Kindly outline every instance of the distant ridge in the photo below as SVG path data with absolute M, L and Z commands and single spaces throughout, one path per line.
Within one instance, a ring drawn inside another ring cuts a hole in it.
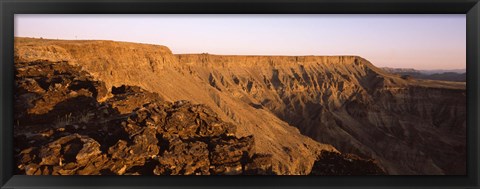
M 447 81 L 466 82 L 466 69 L 441 70 L 417 70 L 410 68 L 393 68 L 383 67 L 382 69 L 390 73 L 398 74 L 402 75 L 406 75 L 419 79 L 438 80 L 443 81 Z

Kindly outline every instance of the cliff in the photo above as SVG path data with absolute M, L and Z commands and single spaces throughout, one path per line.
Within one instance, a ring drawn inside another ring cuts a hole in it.
M 43 60 L 48 61 L 65 61 L 69 64 L 79 66 L 98 80 L 104 82 L 109 92 L 99 102 L 108 101 L 113 95 L 112 86 L 131 85 L 140 87 L 148 91 L 158 93 L 161 99 L 168 101 L 186 100 L 207 106 L 223 120 L 237 125 L 236 137 L 247 137 L 253 135 L 256 153 L 272 155 L 272 170 L 277 174 L 309 174 L 321 151 L 352 153 L 367 159 L 373 159 L 390 174 L 464 174 L 466 169 L 465 156 L 465 125 L 466 113 L 465 84 L 460 83 L 409 79 L 387 73 L 358 56 L 221 56 L 204 54 L 186 55 L 174 55 L 164 46 L 106 41 L 70 41 L 15 38 L 15 59 L 20 62 Z
M 388 73 L 376 67 L 366 60 L 357 56 L 221 56 L 202 54 L 195 55 L 177 55 L 181 64 L 194 72 L 191 74 L 200 78 L 219 91 L 228 93 L 257 108 L 271 111 L 281 119 L 298 128 L 304 134 L 320 142 L 331 144 L 341 151 L 376 159 L 391 174 L 465 174 L 465 148 L 466 108 L 465 83 L 411 79 Z
M 112 97 L 103 102 L 97 100 L 107 96 L 105 83 L 95 80 L 86 72 L 79 71 L 79 67 L 72 66 L 64 62 L 33 61 L 33 62 L 16 62 L 17 69 L 15 81 L 15 116 L 16 124 L 14 128 L 16 173 L 31 175 L 201 175 L 274 174 L 272 170 L 271 155 L 255 153 L 253 136 L 241 137 L 234 137 L 236 126 L 222 121 L 211 109 L 203 105 L 191 103 L 187 101 L 165 102 L 156 93 L 152 93 L 135 86 L 112 87 Z
M 291 126 L 268 111 L 260 111 L 247 104 L 240 102 L 234 97 L 220 93 L 205 82 L 191 76 L 189 71 L 180 66 L 174 55 L 166 48 L 161 46 L 105 41 L 78 41 L 46 40 L 26 38 L 15 38 L 15 57 L 18 62 L 29 62 L 39 60 L 55 62 L 60 61 L 66 61 L 69 65 L 79 66 L 97 80 L 104 82 L 109 92 L 100 102 L 105 101 L 112 96 L 111 91 L 112 86 L 131 85 L 140 87 L 148 91 L 157 93 L 163 99 L 167 101 L 174 101 L 187 100 L 194 104 L 203 104 L 210 108 L 217 114 L 219 118 L 227 122 L 231 122 L 237 125 L 237 130 L 234 134 L 238 137 L 253 135 L 255 140 L 254 149 L 261 154 L 272 154 L 272 170 L 277 174 L 308 174 L 311 170 L 313 164 L 322 150 L 337 151 L 333 146 L 319 143 L 301 134 L 297 128 Z M 154 61 L 148 61 L 148 57 L 154 57 Z

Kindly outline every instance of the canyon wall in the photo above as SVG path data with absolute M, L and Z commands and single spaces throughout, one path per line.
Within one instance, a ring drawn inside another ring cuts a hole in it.
M 65 61 L 72 65 L 79 66 L 86 71 L 96 79 L 104 82 L 109 90 L 114 86 L 129 85 L 141 87 L 146 90 L 157 93 L 163 99 L 169 101 L 187 100 L 194 104 L 203 104 L 209 107 L 223 120 L 237 125 L 236 136 L 241 137 L 252 135 L 255 139 L 254 149 L 261 154 L 272 154 L 272 171 L 276 174 L 308 174 L 321 151 L 339 152 L 334 147 L 328 144 L 319 143 L 301 134 L 298 129 L 290 125 L 267 110 L 259 110 L 246 103 L 239 101 L 236 97 L 221 93 L 206 82 L 191 76 L 192 72 L 179 64 L 175 56 L 164 46 L 106 41 L 84 41 L 50 40 L 26 38 L 15 38 L 15 58 L 17 62 L 27 62 L 39 60 L 56 62 Z
M 331 144 L 341 151 L 358 154 L 362 156 L 376 159 L 391 174 L 465 174 L 466 165 L 465 160 L 466 99 L 465 92 L 465 83 L 410 79 L 387 73 L 376 67 L 366 60 L 357 56 L 221 56 L 204 54 L 195 55 L 177 55 L 180 64 L 194 71 L 193 75 L 202 79 L 218 90 L 230 94 L 259 109 L 267 109 L 283 120 L 296 127 L 304 134 L 320 142 Z
M 105 82 L 107 89 L 124 84 L 139 86 L 149 91 L 155 92 L 168 101 L 186 100 L 207 105 L 224 120 L 238 125 L 236 134 L 238 137 L 254 135 L 256 152 L 273 155 L 273 169 L 278 174 L 308 174 L 321 150 L 352 153 L 364 158 L 373 158 L 390 174 L 465 174 L 466 166 L 466 122 L 466 108 L 465 83 L 422 80 L 406 78 L 387 73 L 376 67 L 366 60 L 357 56 L 221 56 L 205 54 L 173 55 L 169 49 L 163 46 L 106 41 L 78 41 L 44 40 L 25 38 L 15 38 L 16 59 L 24 61 L 46 60 L 51 61 L 66 61 L 70 64 L 80 66 L 95 78 Z

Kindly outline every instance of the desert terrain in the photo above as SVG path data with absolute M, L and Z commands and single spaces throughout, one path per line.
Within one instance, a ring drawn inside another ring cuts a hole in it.
M 16 37 L 15 42 L 15 147 L 17 174 L 44 175 L 305 175 L 466 175 L 466 83 L 460 82 L 422 79 L 384 71 L 360 56 L 255 56 L 196 54 L 173 54 L 167 46 L 123 42 L 94 40 L 54 40 Z

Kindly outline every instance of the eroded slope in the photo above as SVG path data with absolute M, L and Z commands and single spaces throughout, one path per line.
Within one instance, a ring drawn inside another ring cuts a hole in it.
M 138 87 L 123 86 L 113 89 L 113 96 L 104 102 L 97 101 L 107 95 L 105 84 L 100 81 L 95 81 L 89 74 L 63 62 L 34 61 L 36 62 L 17 62 L 15 97 L 15 142 L 16 172 L 20 174 L 35 175 L 201 175 L 275 174 L 272 170 L 271 155 L 255 153 L 253 135 L 238 138 L 234 136 L 236 126 L 222 121 L 211 109 L 203 105 L 193 104 L 187 101 L 178 101 L 174 103 L 165 102 L 155 93 L 148 92 Z
M 175 56 L 164 46 L 104 41 L 79 41 L 45 40 L 26 38 L 15 38 L 15 53 L 17 61 L 29 62 L 39 60 L 46 60 L 54 62 L 65 61 L 72 65 L 77 65 L 92 75 L 96 79 L 104 82 L 108 90 L 112 86 L 130 85 L 139 86 L 148 91 L 158 93 L 163 100 L 171 101 L 188 100 L 195 104 L 203 104 L 210 108 L 223 120 L 238 125 L 235 134 L 238 138 L 253 135 L 255 139 L 254 147 L 257 153 L 272 154 L 272 170 L 278 174 L 308 174 L 321 150 L 338 151 L 330 145 L 319 143 L 301 134 L 297 128 L 291 126 L 268 110 L 257 109 L 229 94 L 222 93 L 209 85 L 209 83 L 191 75 L 194 72 L 179 64 Z M 105 101 L 108 96 L 98 100 Z
M 200 78 L 219 91 L 232 95 L 258 109 L 269 110 L 282 119 L 299 128 L 302 133 L 318 141 L 331 144 L 343 152 L 353 153 L 379 160 L 381 165 L 391 174 L 464 174 L 466 169 L 465 158 L 466 99 L 465 94 L 465 83 L 422 80 L 416 80 L 386 73 L 361 57 L 353 56 L 305 56 L 301 57 L 287 56 L 220 56 L 204 54 L 196 55 L 177 55 L 180 63 L 188 69 L 193 71 L 192 76 Z
M 242 137 L 253 135 L 255 139 L 255 148 L 258 153 L 272 154 L 273 171 L 280 174 L 308 174 L 320 150 L 337 151 L 331 146 L 318 143 L 300 134 L 296 127 L 304 134 L 320 142 L 331 144 L 342 152 L 354 153 L 364 158 L 372 158 L 377 160 L 383 168 L 391 174 L 465 174 L 465 120 L 466 116 L 465 83 L 418 80 L 396 76 L 384 72 L 362 58 L 354 56 L 218 56 L 205 54 L 191 55 L 174 55 L 164 46 L 104 41 L 71 41 L 16 38 L 15 43 L 16 59 L 23 61 L 48 60 L 53 61 L 66 61 L 70 64 L 80 66 L 97 79 L 105 82 L 106 86 L 135 85 L 159 94 L 161 98 L 169 101 L 186 100 L 207 105 L 222 119 L 239 125 L 235 136 Z

